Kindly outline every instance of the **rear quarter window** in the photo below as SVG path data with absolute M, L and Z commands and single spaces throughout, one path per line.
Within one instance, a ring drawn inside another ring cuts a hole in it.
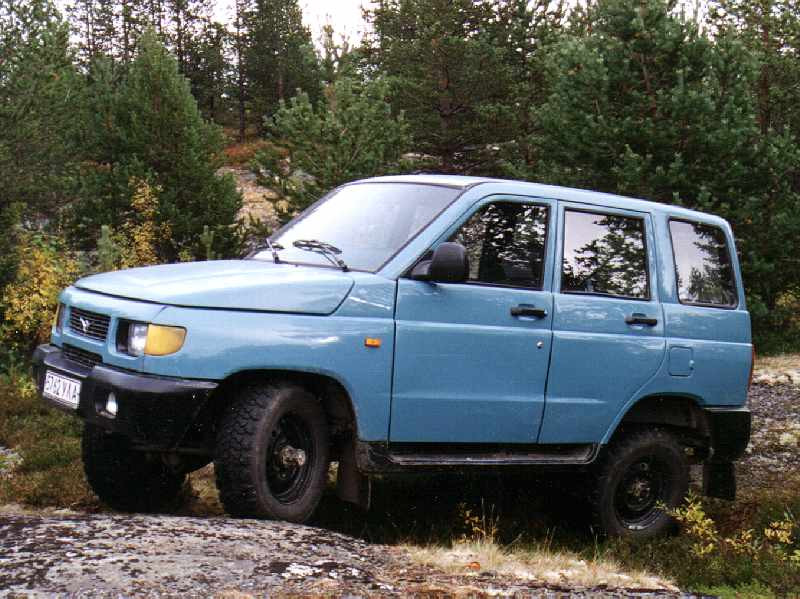
M 730 249 L 724 232 L 716 226 L 677 220 L 670 220 L 669 225 L 673 251 L 679 302 L 686 304 L 734 308 L 738 303 L 732 267 Z

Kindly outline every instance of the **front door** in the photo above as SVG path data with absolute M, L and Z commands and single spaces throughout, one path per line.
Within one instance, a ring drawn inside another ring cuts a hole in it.
M 466 247 L 471 262 L 468 282 L 457 284 L 419 282 L 405 278 L 399 279 L 396 314 L 396 346 L 390 431 L 391 442 L 440 443 L 535 443 L 541 422 L 551 340 L 552 296 L 550 289 L 554 243 L 553 227 L 555 202 L 529 198 L 507 197 L 485 199 L 441 240 L 457 241 Z
M 559 282 L 554 296 L 553 345 L 545 411 L 539 443 L 581 443 L 600 442 L 625 404 L 658 370 L 665 353 L 663 313 L 657 293 L 653 227 L 649 214 L 561 203 L 560 267 L 554 278 Z

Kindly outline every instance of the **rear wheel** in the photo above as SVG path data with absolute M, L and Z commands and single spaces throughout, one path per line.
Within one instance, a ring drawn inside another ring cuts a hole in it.
M 157 511 L 175 506 L 185 482 L 185 473 L 172 470 L 160 457 L 133 450 L 125 437 L 107 432 L 99 427 L 88 424 L 84 428 L 82 440 L 82 455 L 85 474 L 90 486 L 100 500 L 116 510 L 132 512 L 144 512 Z
M 215 468 L 220 498 L 227 512 L 232 515 L 246 517 L 265 517 L 303 523 L 310 518 L 322 495 L 327 479 L 328 455 L 328 431 L 324 412 L 318 400 L 304 389 L 291 383 L 284 383 L 247 388 L 223 417 L 217 437 Z
M 673 525 L 672 519 L 664 508 L 671 509 L 680 505 L 688 490 L 689 469 L 684 450 L 672 434 L 654 429 L 634 432 L 621 438 L 610 446 L 596 473 L 593 501 L 593 513 L 595 522 L 602 531 L 610 535 L 637 538 L 650 538 L 668 531 Z

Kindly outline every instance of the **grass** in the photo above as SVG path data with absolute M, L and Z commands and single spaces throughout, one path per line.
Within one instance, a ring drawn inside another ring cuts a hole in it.
M 48 408 L 41 402 L 29 377 L 21 374 L 0 376 L 0 445 L 12 448 L 19 452 L 22 462 L 15 470 L 12 476 L 0 478 L 0 504 L 17 503 L 35 507 L 53 506 L 88 509 L 97 509 L 98 502 L 85 483 L 80 458 L 80 444 L 81 424 L 75 419 Z
M 488 572 L 543 584 L 562 584 L 566 582 L 575 586 L 591 587 L 660 589 L 665 588 L 677 589 L 668 581 L 643 571 L 632 571 L 611 559 L 601 557 L 585 558 L 573 551 L 553 550 L 547 542 L 537 545 L 503 546 L 490 539 L 459 541 L 449 546 L 427 545 L 403 545 L 414 562 L 435 567 L 449 574 L 463 574 L 467 572 Z

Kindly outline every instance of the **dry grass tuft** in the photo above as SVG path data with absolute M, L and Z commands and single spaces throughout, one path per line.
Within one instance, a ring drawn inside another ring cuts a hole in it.
M 644 572 L 624 570 L 619 564 L 607 559 L 586 560 L 573 553 L 558 551 L 547 548 L 506 548 L 487 540 L 458 542 L 451 547 L 435 546 L 403 546 L 414 562 L 437 568 L 451 574 L 465 575 L 488 572 L 543 584 L 559 584 L 586 587 L 605 586 L 609 588 L 633 588 L 678 590 L 670 581 Z
M 769 385 L 783 383 L 800 384 L 800 354 L 782 354 L 773 356 L 757 356 L 754 371 L 754 382 Z

